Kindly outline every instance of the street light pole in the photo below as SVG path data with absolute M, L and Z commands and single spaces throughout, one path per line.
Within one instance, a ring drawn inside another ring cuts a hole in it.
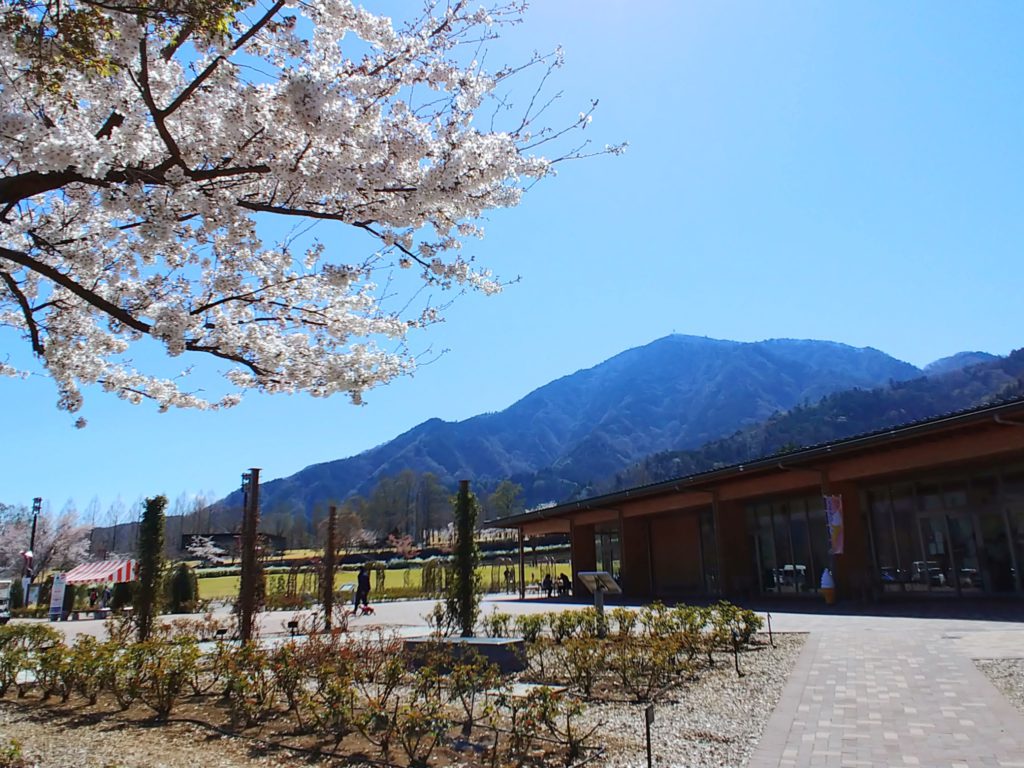
M 29 548 L 24 554 L 24 577 L 28 579 L 29 585 L 34 577 L 33 560 L 34 556 L 37 521 L 41 509 L 42 497 L 36 497 L 33 499 L 32 512 L 32 522 Z

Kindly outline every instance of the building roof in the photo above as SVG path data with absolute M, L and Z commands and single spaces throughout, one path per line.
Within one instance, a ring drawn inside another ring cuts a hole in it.
M 561 516 L 578 511 L 604 508 L 623 501 L 688 490 L 698 491 L 728 479 L 763 471 L 794 467 L 817 459 L 866 450 L 885 444 L 913 439 L 937 432 L 960 429 L 990 421 L 1024 427 L 1024 421 L 1010 421 L 1010 415 L 1024 416 L 1024 397 L 990 403 L 925 419 L 892 426 L 842 439 L 769 455 L 753 460 L 578 500 L 491 521 L 490 525 L 497 527 L 516 527 L 523 524 Z

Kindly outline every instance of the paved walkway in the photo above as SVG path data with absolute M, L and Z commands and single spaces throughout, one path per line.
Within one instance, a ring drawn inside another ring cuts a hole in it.
M 1024 625 L 1004 622 L 930 619 L 803 616 L 772 616 L 779 628 L 814 627 L 748 768 L 844 768 L 848 766 L 909 766 L 961 768 L 1024 768 L 1024 719 L 972 663 L 971 658 L 1024 657 Z

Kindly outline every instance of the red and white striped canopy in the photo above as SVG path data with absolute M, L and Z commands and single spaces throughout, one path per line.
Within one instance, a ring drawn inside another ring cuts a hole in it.
M 73 584 L 103 582 L 118 583 L 134 581 L 137 579 L 137 564 L 135 559 L 128 560 L 110 560 L 79 565 L 66 574 L 66 583 Z

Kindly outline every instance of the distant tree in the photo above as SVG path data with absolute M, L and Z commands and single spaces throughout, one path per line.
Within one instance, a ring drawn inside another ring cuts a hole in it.
M 111 535 L 108 550 L 113 553 L 118 551 L 118 533 L 120 525 L 126 519 L 127 511 L 119 496 L 108 508 L 106 515 L 106 522 L 111 528 Z
M 485 506 L 487 513 L 486 521 L 501 517 L 506 517 L 523 512 L 522 486 L 504 478 L 486 499 Z
M 164 563 L 164 532 L 165 520 L 164 513 L 167 503 L 166 497 L 161 495 L 146 499 L 139 530 L 138 559 L 139 584 L 135 597 L 134 613 L 140 643 L 146 641 L 151 634 L 159 596 L 159 590 Z
M 412 536 L 408 534 L 396 535 L 391 533 L 387 540 L 388 546 L 392 548 L 396 554 L 405 559 L 410 559 L 416 556 L 420 550 L 416 545 Z
M 186 550 L 191 556 L 206 563 L 223 564 L 225 560 L 226 551 L 222 548 L 216 545 L 211 537 L 195 535 L 190 538 Z

